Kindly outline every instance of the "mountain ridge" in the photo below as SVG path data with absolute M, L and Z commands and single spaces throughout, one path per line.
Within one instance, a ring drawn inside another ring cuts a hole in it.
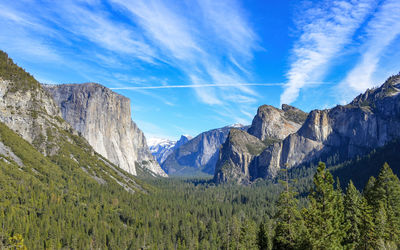
M 400 137 L 400 74 L 389 77 L 380 87 L 369 90 L 362 94 L 356 97 L 353 101 L 346 105 L 338 105 L 334 108 L 322 110 L 314 110 L 310 112 L 301 127 L 294 133 L 290 133 L 283 140 L 273 142 L 260 154 L 254 158 L 251 164 L 252 173 L 255 174 L 249 178 L 252 180 L 259 178 L 275 178 L 279 170 L 284 166 L 291 168 L 316 162 L 320 160 L 326 160 L 330 157 L 334 156 L 340 162 L 346 161 L 358 156 L 364 155 L 376 148 L 381 147 L 392 140 Z M 271 111 L 275 108 L 269 108 Z

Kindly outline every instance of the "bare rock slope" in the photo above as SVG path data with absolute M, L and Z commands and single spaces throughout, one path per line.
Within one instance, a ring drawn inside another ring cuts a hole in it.
M 253 158 L 248 168 L 249 176 L 242 170 L 247 179 L 252 180 L 259 178 L 274 178 L 282 166 L 290 168 L 302 166 L 322 160 L 336 164 L 368 154 L 373 150 L 382 147 L 395 140 L 400 138 L 400 74 L 389 78 L 381 87 L 369 90 L 355 98 L 349 105 L 339 105 L 331 109 L 311 111 L 304 123 L 298 130 L 292 133 L 282 128 L 290 128 L 289 122 L 281 120 L 283 116 L 280 111 L 268 106 L 261 106 L 254 120 L 249 132 L 270 144 L 260 154 Z M 230 168 L 232 173 L 236 173 L 243 161 L 234 158 L 238 151 L 222 149 L 221 152 L 227 154 L 220 156 L 220 160 L 230 156 L 229 162 L 233 163 Z M 219 178 L 217 170 L 213 179 L 217 182 L 223 182 L 227 179 Z M 294 117 L 303 117 L 295 109 L 289 108 L 297 113 Z M 217 166 L 218 170 L 224 166 Z M 223 145 L 231 145 L 227 142 Z M 280 140 L 277 138 L 285 138 Z M 243 146 L 235 148 L 243 148 Z M 247 152 L 243 151 L 243 155 Z
M 105 87 L 95 83 L 86 83 L 84 84 L 44 85 L 44 87 L 51 95 L 60 108 L 63 118 L 76 130 L 83 136 L 96 151 L 121 168 L 134 175 L 137 175 L 137 166 L 154 175 L 161 176 L 167 176 L 161 168 L 150 152 L 148 148 L 144 134 L 131 119 L 130 99 L 116 93 Z
M 251 178 L 251 170 L 250 165 L 254 158 L 264 150 L 267 145 L 257 138 L 244 131 L 236 129 L 231 129 L 227 138 L 221 149 L 218 161 L 216 165 L 214 180 L 216 182 L 224 182 L 249 183 Z
M 364 155 L 374 149 L 382 146 L 395 139 L 400 137 L 400 75 L 396 75 L 389 78 L 381 87 L 369 90 L 355 98 L 350 104 L 344 106 L 339 105 L 334 108 L 325 110 L 315 110 L 310 113 L 306 121 L 299 131 L 290 135 L 281 142 L 276 143 L 265 150 L 258 158 L 258 167 L 266 170 L 265 175 L 260 177 L 275 176 L 280 167 L 286 164 L 290 167 L 295 167 L 305 163 L 315 161 L 319 159 L 324 160 L 330 156 L 334 156 L 341 161 Z
M 220 152 L 219 159 L 216 165 L 214 176 L 214 181 L 218 183 L 223 182 L 235 182 L 245 184 L 256 178 L 261 174 L 254 162 L 259 154 L 268 146 L 285 138 L 290 134 L 294 133 L 301 127 L 307 116 L 307 113 L 288 105 L 283 104 L 281 109 L 268 105 L 264 105 L 259 107 L 250 127 L 247 132 L 243 131 L 232 130 L 222 147 Z

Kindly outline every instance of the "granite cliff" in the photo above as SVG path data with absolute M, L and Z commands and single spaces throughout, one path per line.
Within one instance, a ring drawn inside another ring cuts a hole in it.
M 250 165 L 254 158 L 266 148 L 266 144 L 264 143 L 256 137 L 251 135 L 244 131 L 236 129 L 231 129 L 227 138 L 221 149 L 218 161 L 216 165 L 214 177 L 214 181 L 218 183 L 221 182 L 232 182 L 246 184 L 250 182 L 251 174 L 251 170 Z
M 268 105 L 264 105 L 259 107 L 256 115 L 253 119 L 252 124 L 248 130 L 248 133 L 258 138 L 263 141 L 272 142 L 279 140 L 282 140 L 299 129 L 307 118 L 307 113 L 304 112 L 294 107 L 284 104 L 283 103 L 282 109 L 278 109 L 272 106 Z
M 259 107 L 250 127 L 247 131 L 248 133 L 244 131 L 232 130 L 222 147 L 215 170 L 214 177 L 214 182 L 226 182 L 249 183 L 253 176 L 257 174 L 252 162 L 267 146 L 286 138 L 289 134 L 294 133 L 301 127 L 307 116 L 307 113 L 288 105 L 283 104 L 281 110 L 269 105 L 264 105 Z
M 276 143 L 265 150 L 258 158 L 258 168 L 266 170 L 264 175 L 259 177 L 275 176 L 280 167 L 286 164 L 290 167 L 295 167 L 305 163 L 316 161 L 320 159 L 325 160 L 329 157 L 335 156 L 340 161 L 341 161 L 364 155 L 374 149 L 383 146 L 389 142 L 400 137 L 400 75 L 396 75 L 389 78 L 381 87 L 369 90 L 355 98 L 349 105 L 339 105 L 331 109 L 321 110 L 315 110 L 310 113 L 305 122 L 298 132 L 290 135 L 281 142 Z
M 249 163 L 249 174 L 248 179 L 253 180 L 259 178 L 272 178 L 276 176 L 280 168 L 286 165 L 291 168 L 316 162 L 320 160 L 334 160 L 336 164 L 368 153 L 377 148 L 383 147 L 388 143 L 400 137 L 400 75 L 391 76 L 381 87 L 369 90 L 358 96 L 348 105 L 339 105 L 331 109 L 319 110 L 314 110 L 310 112 L 303 124 L 297 131 L 289 132 L 283 140 L 278 140 L 278 136 L 284 127 L 289 128 L 285 122 L 267 123 L 263 126 L 259 119 L 265 114 L 274 114 L 270 121 L 276 121 L 281 118 L 274 108 L 268 108 L 268 111 L 264 112 L 265 106 L 261 106 L 248 132 L 271 144 Z M 232 161 L 235 163 L 231 173 L 235 173 L 240 161 Z M 226 181 L 218 177 L 218 171 L 216 171 L 214 178 L 217 182 Z M 305 115 L 301 114 L 294 117 L 301 117 L 300 123 Z M 275 136 L 275 141 L 269 140 L 271 135 Z M 228 156 L 233 152 L 223 150 L 220 152 L 227 152 Z M 297 110 L 290 107 L 291 110 L 295 110 L 298 115 Z M 287 106 L 281 110 L 289 108 Z M 219 157 L 224 159 L 224 155 Z
M 43 86 L 51 95 L 61 110 L 62 116 L 70 125 L 82 135 L 97 152 L 119 167 L 136 176 L 139 168 L 153 175 L 160 176 L 166 176 L 165 172 L 163 171 L 153 157 L 148 148 L 144 134 L 131 119 L 130 99 L 116 93 L 105 87 L 95 83 L 79 84 L 47 85 Z

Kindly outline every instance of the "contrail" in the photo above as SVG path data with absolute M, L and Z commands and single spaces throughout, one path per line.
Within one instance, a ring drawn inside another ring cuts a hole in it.
M 182 85 L 171 85 L 149 86 L 143 86 L 125 87 L 121 87 L 111 88 L 109 89 L 116 90 L 132 90 L 153 89 L 161 89 L 182 88 L 197 88 L 218 87 L 230 87 L 251 86 L 283 86 L 287 83 L 241 83 L 239 84 L 204 84 Z M 322 82 L 309 82 L 306 84 L 312 85 L 330 84 L 332 83 Z

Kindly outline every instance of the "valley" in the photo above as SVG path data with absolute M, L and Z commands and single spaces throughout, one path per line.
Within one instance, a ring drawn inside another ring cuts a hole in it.
M 189 75 L 193 85 L 160 85 L 148 86 L 136 78 L 134 86 L 120 87 L 121 78 L 119 64 L 103 66 L 103 70 L 114 67 L 112 88 L 94 82 L 59 84 L 44 84 L 18 64 L 4 51 L 0 51 L 0 249 L 400 249 L 400 73 L 389 76 L 376 87 L 366 88 L 350 101 L 320 109 L 302 109 L 281 102 L 287 99 L 293 104 L 301 91 L 289 84 L 273 83 L 225 83 L 241 77 L 232 77 L 198 63 L 187 67 L 198 73 L 205 68 L 215 84 L 197 84 L 198 75 Z M 155 92 L 191 88 L 207 104 L 207 115 L 191 106 L 195 101 L 184 95 L 162 97 Z M 260 103 L 274 103 L 266 97 L 253 91 L 250 86 L 284 88 L 279 107 Z M 157 103 L 140 106 L 135 98 L 124 96 L 127 90 L 133 90 L 136 95 L 164 102 L 164 106 L 159 108 Z M 160 138 L 167 128 L 182 132 L 179 137 Z M 170 63 L 166 59 L 161 67 L 159 61 L 147 58 L 159 72 Z M 160 116 L 156 126 L 136 117 Z M 227 57 L 237 70 L 245 71 L 231 55 Z M 315 95 L 300 104 L 304 107 L 321 97 Z M 213 124 L 199 132 L 197 124 Z M 206 52 L 195 47 L 198 55 L 205 56 Z M 187 112 L 185 117 L 175 111 L 179 108 Z M 165 122 L 159 112 L 170 116 Z M 228 119 L 245 123 L 225 123 Z M 331 98 L 327 93 L 319 92 L 322 97 Z M 151 129 L 155 131 L 152 137 L 146 137 Z M 196 131 L 191 136 L 182 131 Z M 184 54 L 171 61 L 184 59 Z M 203 94 L 204 88 L 214 89 Z

